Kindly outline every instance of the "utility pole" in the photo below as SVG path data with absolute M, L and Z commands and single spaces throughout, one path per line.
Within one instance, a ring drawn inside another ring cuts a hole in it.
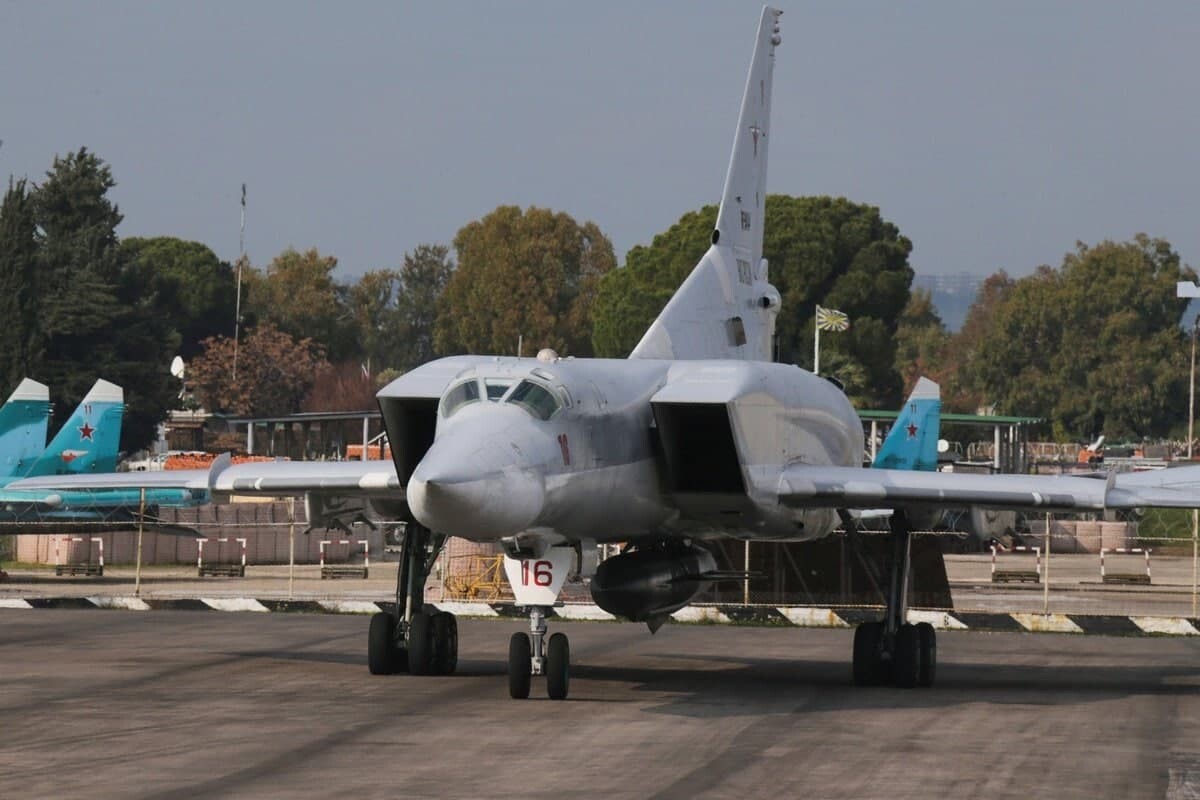
M 246 213 L 246 184 L 242 182 L 241 191 L 241 219 L 239 241 L 239 254 L 236 269 L 235 331 L 233 365 L 233 380 L 237 380 L 238 353 L 239 345 L 241 316 L 240 312 L 242 276 L 245 259 L 244 252 L 244 237 Z

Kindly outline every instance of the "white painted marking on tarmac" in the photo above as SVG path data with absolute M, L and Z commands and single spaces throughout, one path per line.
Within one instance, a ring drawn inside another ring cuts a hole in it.
M 699 623 L 703 622 L 727 624 L 731 622 L 730 618 L 718 609 L 709 607 L 689 606 L 670 614 L 671 618 L 679 622 L 690 622 Z
M 1082 629 L 1065 615 L 1061 614 L 1014 613 L 1010 615 L 1029 632 L 1083 633 Z
M 1199 631 L 1186 619 L 1180 618 L 1133 616 L 1130 620 L 1146 633 L 1157 634 L 1182 635 L 1188 636 L 1195 635 L 1200 635 Z
M 269 612 L 269 609 L 253 598 L 200 598 L 201 602 L 218 611 L 239 612 Z
M 488 604 L 484 603 L 449 601 L 440 601 L 432 604 L 439 610 L 452 613 L 458 616 L 471 617 L 496 617 L 500 614 Z
M 23 599 L 15 598 L 0 598 L 0 608 L 15 609 L 31 609 L 34 607 Z
M 802 627 L 850 627 L 848 623 L 830 609 L 805 607 L 778 607 L 779 612 L 793 624 Z
M 554 609 L 557 617 L 570 620 L 609 621 L 614 621 L 616 617 L 594 605 L 586 604 L 567 604 Z
M 924 622 L 932 625 L 936 630 L 966 630 L 968 626 L 953 616 L 946 612 L 923 610 L 913 610 L 909 609 L 907 618 L 909 622 L 915 624 Z
M 325 609 L 333 613 L 344 614 L 374 614 L 379 612 L 380 608 L 374 602 L 358 600 L 321 600 L 317 602 Z
M 150 606 L 144 601 L 139 598 L 133 597 L 107 596 L 91 596 L 86 598 L 91 603 L 100 608 L 140 611 L 145 611 L 150 610 Z
M 1200 800 L 1200 770 L 1193 768 L 1180 768 L 1170 767 L 1169 772 L 1169 781 L 1166 796 L 1167 800 Z

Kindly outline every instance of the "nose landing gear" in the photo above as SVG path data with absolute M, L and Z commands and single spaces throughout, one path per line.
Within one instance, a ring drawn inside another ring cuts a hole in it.
M 508 680 L 510 697 L 514 699 L 527 699 L 530 693 L 533 675 L 546 675 L 547 691 L 550 700 L 561 700 L 566 698 L 569 690 L 570 668 L 569 644 L 567 636 L 559 631 L 546 639 L 545 607 L 535 606 L 530 608 L 530 633 L 519 632 L 512 635 L 509 645 L 508 666 Z

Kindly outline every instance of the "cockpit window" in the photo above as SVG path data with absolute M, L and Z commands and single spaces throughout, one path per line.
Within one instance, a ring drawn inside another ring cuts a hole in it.
M 513 385 L 514 381 L 506 379 L 501 379 L 485 378 L 484 381 L 486 396 L 489 401 L 498 402 L 508 390 Z
M 506 401 L 520 405 L 536 417 L 543 420 L 549 419 L 559 409 L 560 404 L 556 397 L 547 389 L 531 381 L 525 380 L 518 384 Z
M 441 402 L 441 411 L 443 418 L 448 418 L 465 404 L 479 401 L 480 395 L 478 383 L 474 378 L 457 385 L 446 392 Z

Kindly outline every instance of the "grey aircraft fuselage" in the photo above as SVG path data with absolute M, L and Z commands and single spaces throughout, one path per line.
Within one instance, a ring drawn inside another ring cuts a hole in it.
M 780 474 L 790 464 L 860 466 L 864 452 L 861 422 L 843 393 L 830 382 L 792 365 L 729 360 L 579 359 L 460 356 L 431 362 L 397 379 L 380 393 L 381 406 L 406 397 L 440 397 L 435 437 L 406 482 L 407 503 L 415 519 L 432 530 L 479 541 L 537 539 L 542 546 L 585 540 L 626 541 L 659 536 L 729 537 L 786 541 L 809 540 L 829 534 L 837 522 L 832 508 L 791 508 L 778 502 Z

